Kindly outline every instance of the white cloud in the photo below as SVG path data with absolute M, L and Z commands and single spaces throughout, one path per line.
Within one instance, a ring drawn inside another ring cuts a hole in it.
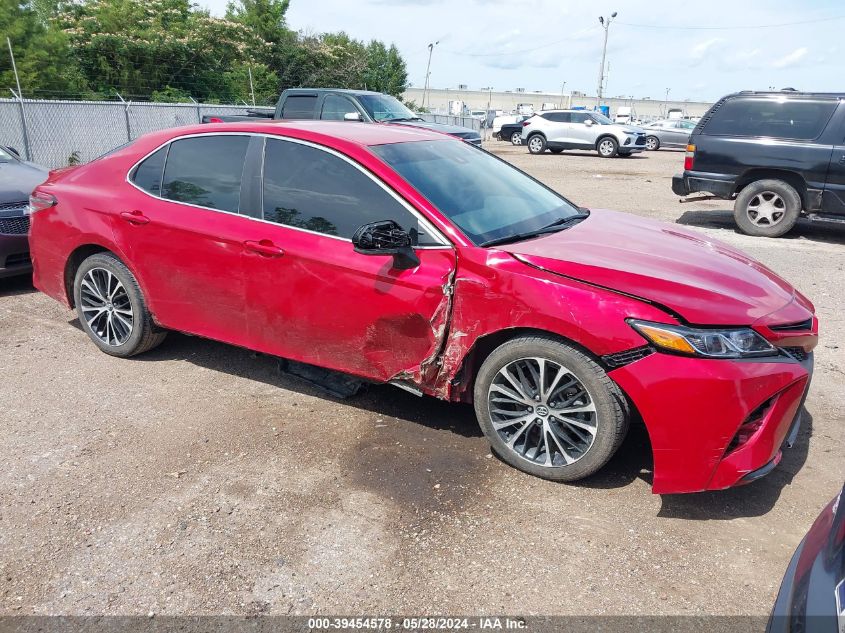
M 721 38 L 712 38 L 694 45 L 690 50 L 690 55 L 692 59 L 698 60 L 703 59 L 706 53 L 715 45 L 723 41 Z
M 801 47 L 782 57 L 776 60 L 771 64 L 773 68 L 785 68 L 793 66 L 800 62 L 808 53 L 808 49 L 805 47 Z

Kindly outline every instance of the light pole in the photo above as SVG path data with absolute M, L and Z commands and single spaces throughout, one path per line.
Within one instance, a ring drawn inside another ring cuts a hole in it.
M 428 95 L 429 85 L 430 68 L 433 51 L 434 47 L 440 42 L 436 41 L 428 44 L 429 54 L 426 73 L 424 90 L 423 101 L 423 107 L 426 108 L 426 99 Z
M 563 101 L 565 89 L 566 82 L 565 80 L 562 84 L 561 93 L 560 108 L 563 109 Z
M 665 93 L 664 110 L 664 118 L 668 118 L 669 114 L 668 109 L 668 97 L 669 99 L 670 88 L 667 88 Z
M 611 21 L 617 16 L 617 12 L 613 12 L 609 18 L 599 17 L 599 21 L 604 29 L 604 41 L 600 68 L 599 72 L 596 105 L 596 110 L 600 104 L 602 97 L 605 74 L 605 67 L 606 55 L 608 36 L 608 32 Z

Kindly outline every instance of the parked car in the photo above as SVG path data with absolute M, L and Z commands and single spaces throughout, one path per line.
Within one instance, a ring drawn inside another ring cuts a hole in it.
M 28 274 L 32 271 L 27 233 L 29 229 L 28 199 L 30 192 L 47 178 L 47 170 L 29 162 L 22 161 L 15 149 L 6 147 L 0 147 L 0 278 Z
M 553 153 L 559 153 L 567 149 L 596 150 L 601 157 L 628 156 L 645 150 L 646 137 L 643 129 L 613 123 L 610 119 L 600 113 L 580 110 L 557 110 L 538 113 L 523 122 L 522 143 L 527 144 L 529 152 L 533 154 L 541 154 L 548 149 Z
M 396 124 L 428 129 L 455 136 L 475 145 L 481 146 L 481 137 L 479 132 L 470 128 L 426 121 L 413 112 L 393 96 L 376 92 L 359 90 L 298 88 L 283 91 L 277 103 L 275 111 L 254 111 L 248 116 L 233 116 L 211 115 L 203 116 L 202 123 L 214 123 L 261 119 L 284 119 L 295 120 L 308 119 L 354 121 L 385 124 Z
M 672 190 L 681 197 L 702 191 L 710 197 L 734 200 L 734 218 L 741 232 L 756 236 L 777 237 L 789 232 L 802 214 L 814 221 L 845 223 L 845 93 L 752 92 L 746 91 L 729 95 L 719 100 L 698 123 L 690 139 L 683 173 L 673 177 Z
M 663 119 L 644 126 L 644 130 L 646 134 L 646 149 L 652 151 L 658 150 L 662 147 L 685 148 L 689 143 L 690 136 L 696 124 L 688 120 L 676 119 Z
M 499 136 L 499 140 L 512 143 L 514 145 L 522 145 L 522 122 L 528 118 L 527 116 L 520 115 L 515 122 L 501 125 Z
M 841 633 L 845 628 L 845 486 L 841 492 L 823 510 L 797 548 L 785 573 L 767 628 L 767 633 L 795 633 L 802 632 L 825 633 Z
M 502 460 L 530 474 L 558 481 L 578 480 L 600 469 L 620 446 L 634 409 L 645 422 L 653 449 L 655 493 L 727 488 L 763 476 L 779 462 L 782 444 L 797 432 L 800 406 L 809 385 L 818 327 L 812 304 L 776 274 L 732 247 L 686 229 L 616 212 L 583 209 L 491 154 L 445 135 L 406 127 L 299 121 L 273 125 L 246 122 L 171 129 L 149 134 L 110 155 L 74 169 L 55 173 L 31 194 L 35 286 L 76 311 L 83 329 L 101 351 L 121 358 L 141 354 L 162 342 L 168 329 L 185 332 L 452 401 L 473 402 L 481 428 Z

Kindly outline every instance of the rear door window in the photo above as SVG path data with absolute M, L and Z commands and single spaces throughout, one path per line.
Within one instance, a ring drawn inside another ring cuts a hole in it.
M 797 99 L 762 97 L 741 97 L 728 100 L 717 109 L 702 131 L 703 135 L 724 136 L 753 136 L 801 140 L 814 140 L 821 134 L 837 106 L 837 101 L 827 100 Z
M 317 95 L 292 95 L 287 97 L 283 105 L 282 114 L 282 118 L 289 119 L 311 119 L 315 118 L 314 110 L 315 110 L 317 99 Z
M 172 141 L 167 157 L 162 186 L 162 197 L 175 201 L 238 213 L 243 168 L 250 137 L 245 135 L 216 135 L 190 138 Z
M 562 123 L 570 123 L 570 113 L 547 113 L 542 115 L 540 115 L 548 120 L 553 122 Z

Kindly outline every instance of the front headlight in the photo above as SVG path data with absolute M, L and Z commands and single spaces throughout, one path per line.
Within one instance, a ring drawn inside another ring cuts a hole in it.
M 769 356 L 776 355 L 778 350 L 758 333 L 749 328 L 703 329 L 628 319 L 628 323 L 651 343 L 661 350 L 688 355 L 712 358 L 735 358 Z

